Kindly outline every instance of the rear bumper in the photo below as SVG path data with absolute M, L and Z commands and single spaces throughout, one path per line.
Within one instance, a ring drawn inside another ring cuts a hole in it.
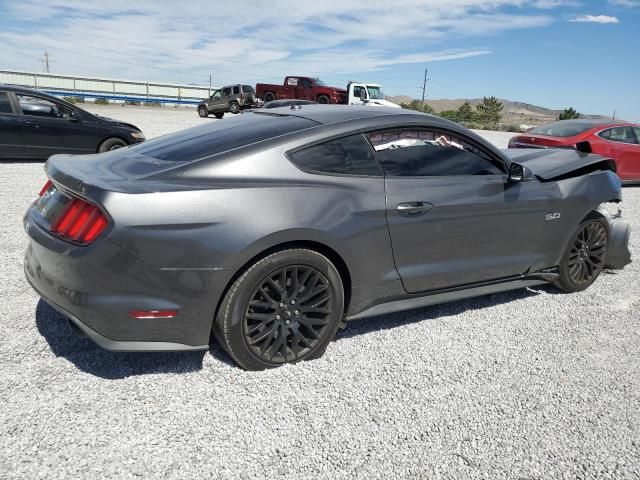
M 170 270 L 151 267 L 106 238 L 100 238 L 87 247 L 75 246 L 50 235 L 33 222 L 28 211 L 24 224 L 30 240 L 25 256 L 24 267 L 26 278 L 35 290 L 44 300 L 66 316 L 85 334 L 102 348 L 119 351 L 175 351 L 208 349 L 212 323 L 218 301 L 234 271 L 211 269 L 190 269 Z M 129 316 L 130 310 L 177 309 L 178 313 L 174 318 L 138 319 Z

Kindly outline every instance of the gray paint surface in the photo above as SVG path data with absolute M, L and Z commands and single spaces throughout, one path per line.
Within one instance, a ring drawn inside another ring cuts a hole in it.
M 296 116 L 309 122 L 302 130 L 186 162 L 163 161 L 139 155 L 150 143 L 97 156 L 53 156 L 46 165 L 47 173 L 57 185 L 101 206 L 112 220 L 102 237 L 88 247 L 73 246 L 46 233 L 47 222 L 32 206 L 24 220 L 31 240 L 26 257 L 26 274 L 41 294 L 108 339 L 123 342 L 166 342 L 194 346 L 207 344 L 218 302 L 235 274 L 267 251 L 293 244 L 315 246 L 345 265 L 350 301 L 345 314 L 350 317 L 363 316 L 378 305 L 406 300 L 409 307 L 417 296 L 441 295 L 439 302 L 465 295 L 442 295 L 442 290 L 472 288 L 485 282 L 526 282 L 530 273 L 557 265 L 569 238 L 581 220 L 601 203 L 620 198 L 620 181 L 614 173 L 605 169 L 570 178 L 571 171 L 602 162 L 602 158 L 567 150 L 520 158 L 535 176 L 530 182 L 511 183 L 506 174 L 477 177 L 404 178 L 360 177 L 309 174 L 300 170 L 288 160 L 285 153 L 303 146 L 344 135 L 398 127 L 428 127 L 450 132 L 476 142 L 503 164 L 506 173 L 512 161 L 508 155 L 462 127 L 440 118 L 392 109 L 322 105 L 243 115 L 261 115 L 278 123 L 278 115 Z M 146 308 L 179 308 L 175 319 L 131 321 L 126 312 Z M 186 136 L 216 134 L 216 130 L 244 120 L 238 117 L 175 133 L 171 138 L 178 144 Z M 431 202 L 435 208 L 424 216 L 408 218 L 397 215 L 396 204 L 411 201 Z M 545 222 L 546 212 L 563 212 L 559 221 Z

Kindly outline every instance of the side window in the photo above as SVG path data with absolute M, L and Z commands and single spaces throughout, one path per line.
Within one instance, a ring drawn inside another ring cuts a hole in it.
M 287 85 L 292 86 L 297 86 L 298 82 L 298 78 L 293 77 L 289 77 L 287 80 Z
M 636 143 L 635 137 L 631 127 L 615 127 L 603 132 L 600 135 L 601 137 L 611 141 L 623 143 Z M 608 132 L 608 136 L 602 136 L 606 132 Z
M 24 115 L 54 118 L 69 118 L 72 114 L 70 109 L 43 98 L 39 97 L 34 97 L 26 95 L 17 95 L 17 98 Z
M 233 89 L 233 94 L 236 95 L 240 94 L 240 87 L 238 86 L 234 86 Z
M 231 93 L 231 87 L 226 87 L 222 89 L 223 96 L 229 96 Z
M 501 163 L 470 143 L 459 137 L 436 131 L 422 130 L 398 130 L 380 132 L 369 134 L 369 139 L 376 152 L 376 157 L 386 175 L 393 176 L 449 176 L 472 175 L 500 175 L 504 173 Z
M 8 94 L 5 92 L 0 92 L 0 113 L 9 113 L 9 114 L 13 113 L 11 104 L 9 100 Z
M 308 172 L 362 176 L 381 176 L 381 172 L 370 147 L 363 135 L 353 135 L 310 147 L 288 155 L 292 162 L 301 169 Z
M 354 97 L 359 99 L 361 95 L 361 92 L 365 89 L 361 86 L 354 86 Z
M 303 88 L 311 88 L 311 82 L 310 80 L 305 78 L 306 79 L 301 79 L 300 83 Z
M 633 130 L 635 134 L 636 139 L 636 143 L 639 143 L 640 145 L 640 127 L 633 127 Z

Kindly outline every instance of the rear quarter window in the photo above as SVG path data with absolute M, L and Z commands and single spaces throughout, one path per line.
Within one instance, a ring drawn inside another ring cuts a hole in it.
M 300 169 L 311 173 L 359 176 L 382 176 L 381 171 L 370 147 L 363 135 L 353 135 L 305 148 L 289 154 L 290 160 Z
M 8 94 L 5 92 L 0 92 L 0 113 L 9 113 L 9 114 L 13 113 L 11 104 L 9 100 Z

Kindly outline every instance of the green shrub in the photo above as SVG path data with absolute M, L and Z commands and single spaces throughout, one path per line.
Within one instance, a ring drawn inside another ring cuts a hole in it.
M 94 100 L 94 104 L 101 105 L 107 105 L 110 103 L 108 99 L 102 98 L 97 98 Z
M 160 107 L 163 105 L 159 102 L 149 101 L 143 103 L 144 106 L 153 107 Z
M 125 105 L 140 106 L 141 104 L 141 102 L 140 101 L 126 100 L 125 103 Z
M 80 97 L 70 96 L 66 96 L 62 98 L 62 99 L 70 103 L 76 104 L 77 103 L 84 103 L 84 98 Z

